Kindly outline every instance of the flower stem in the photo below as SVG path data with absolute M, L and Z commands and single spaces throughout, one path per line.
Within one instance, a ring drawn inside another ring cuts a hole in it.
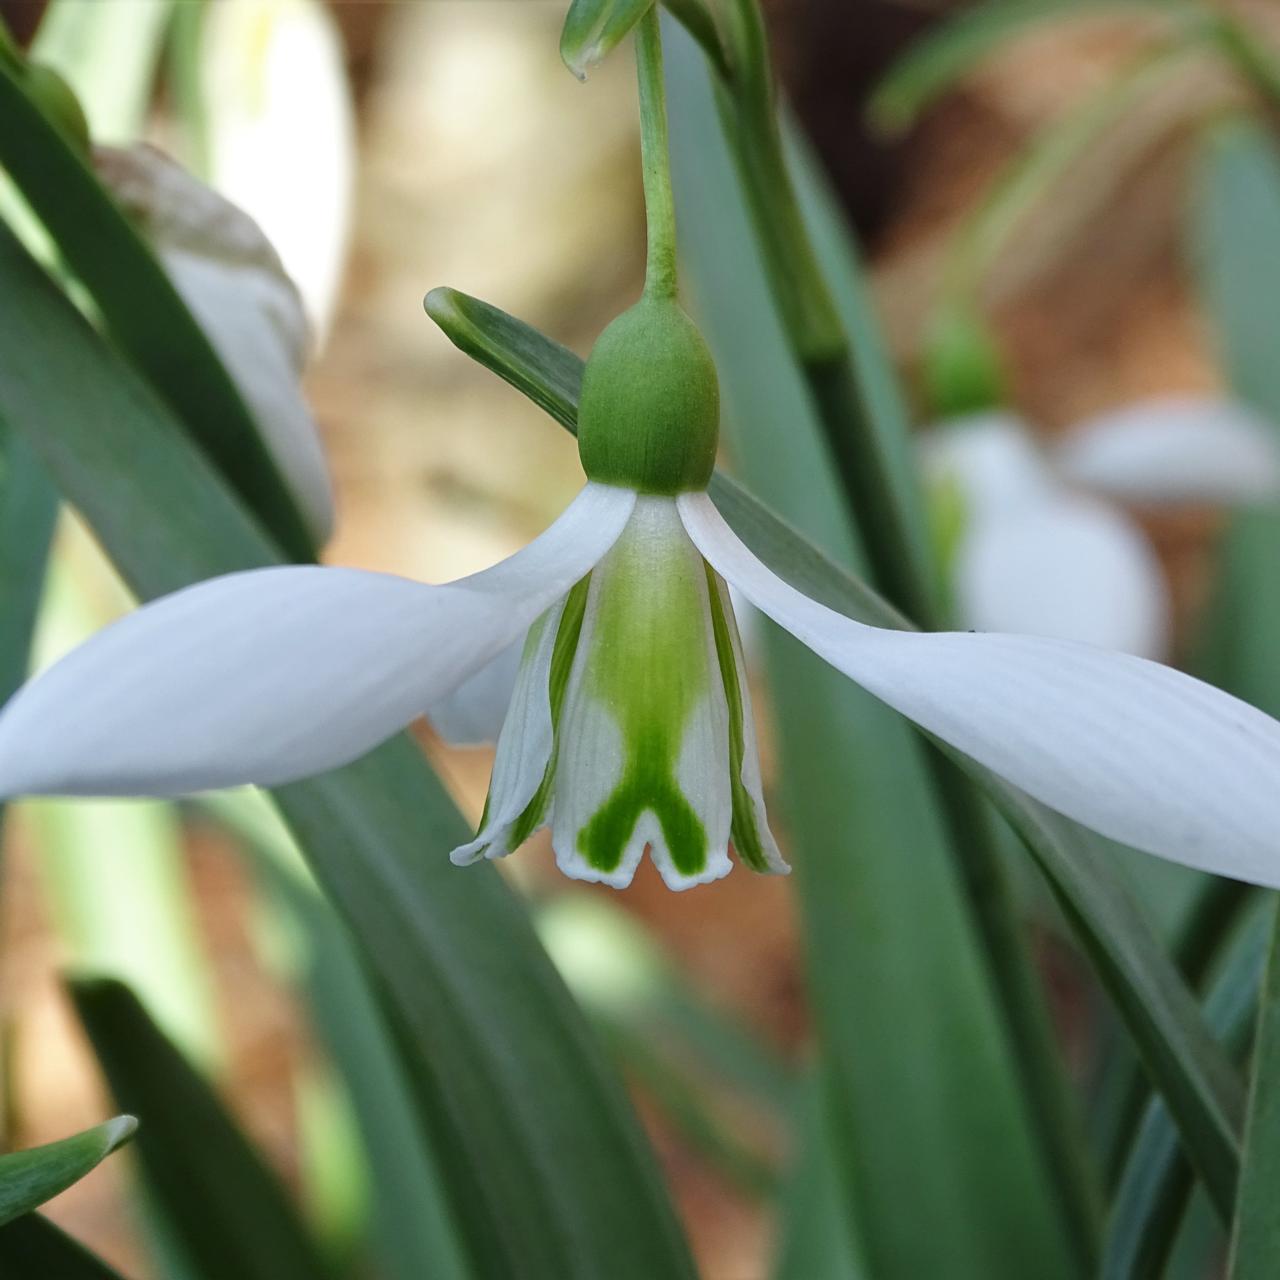
M 656 2 L 636 26 L 636 52 L 641 130 L 642 170 L 647 222 L 647 261 L 644 293 L 648 297 L 675 298 L 677 284 L 675 210 L 670 172 L 668 130 L 663 73 L 663 62 L 658 7 Z

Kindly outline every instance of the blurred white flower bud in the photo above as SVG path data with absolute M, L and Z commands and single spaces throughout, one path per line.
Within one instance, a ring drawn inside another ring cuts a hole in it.
M 317 540 L 326 540 L 333 525 L 333 490 L 315 422 L 301 391 L 301 378 L 310 346 L 308 324 L 299 295 L 272 246 L 253 219 L 155 148 L 142 145 L 124 149 L 97 147 L 93 156 L 99 176 L 137 223 L 228 370 L 263 434 L 263 439 Z

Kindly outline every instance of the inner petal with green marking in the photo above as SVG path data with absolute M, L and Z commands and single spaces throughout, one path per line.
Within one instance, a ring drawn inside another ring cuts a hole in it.
M 578 646 L 557 734 L 552 836 L 561 868 L 578 878 L 627 885 L 647 844 L 667 884 L 677 888 L 718 878 L 730 869 L 727 850 L 731 812 L 728 711 L 716 652 L 707 580 L 702 559 L 688 539 L 671 499 L 641 497 L 623 534 L 592 573 Z

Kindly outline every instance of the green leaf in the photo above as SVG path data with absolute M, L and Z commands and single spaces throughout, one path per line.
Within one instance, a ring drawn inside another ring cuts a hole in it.
M 311 1018 L 348 1091 L 367 1155 L 371 1192 L 370 1249 L 390 1280 L 462 1280 L 470 1274 L 462 1245 L 450 1220 L 446 1181 L 435 1154 L 423 1141 L 411 1141 L 416 1122 L 412 1089 L 381 1008 L 342 923 L 309 881 L 298 853 L 278 819 L 251 795 L 237 793 L 212 798 L 203 808 L 236 837 L 254 870 L 262 877 L 269 892 L 300 928 L 305 950 L 302 978 Z
M 801 1100 L 796 1126 L 798 1149 L 781 1207 L 782 1230 L 772 1274 L 776 1280 L 866 1280 L 869 1273 L 850 1234 L 848 1216 L 841 1202 L 843 1191 L 840 1171 L 832 1141 L 833 1126 L 827 1114 L 827 1083 L 814 1077 Z
M 0 1272 L 9 1280 L 123 1280 L 120 1274 L 62 1232 L 39 1214 L 28 1214 L 0 1228 Z
M 900 132 L 910 127 L 928 107 L 1005 43 L 1043 23 L 1084 14 L 1110 13 L 1127 6 L 1176 16 L 1191 9 L 1181 0 L 994 0 L 964 10 L 919 39 L 903 54 L 877 88 L 869 104 L 870 119 L 886 132 Z
M 1149 1104 L 1129 1149 L 1127 1161 L 1112 1204 L 1102 1271 L 1103 1280 L 1126 1280 L 1129 1276 L 1162 1275 L 1195 1183 L 1166 1104 L 1158 1098 Z M 1205 1002 L 1206 1021 L 1235 1058 L 1243 1057 L 1249 1040 L 1266 953 L 1269 919 L 1267 912 L 1255 912 L 1219 974 L 1211 984 Z
M 1275 357 L 1274 335 L 1280 325 L 1280 150 L 1263 126 L 1234 120 L 1209 132 L 1199 170 L 1196 197 L 1191 207 L 1191 250 L 1198 288 L 1210 318 L 1228 382 L 1235 394 L 1261 411 L 1274 425 L 1280 442 L 1280 366 Z M 1272 714 L 1280 716 L 1280 671 L 1274 657 L 1280 650 L 1280 575 L 1274 571 L 1280 543 L 1280 504 L 1236 512 L 1220 550 L 1220 574 L 1200 656 L 1203 675 Z
M 24 91 L 19 71 L 0 59 L 0 116 L 7 122 L 0 134 L 0 162 L 56 243 L 65 263 L 86 287 L 111 338 L 136 365 L 185 424 L 190 433 L 255 515 L 294 558 L 309 559 L 313 554 L 312 540 L 247 408 L 204 333 L 178 295 L 160 264 L 75 150 Z
M 560 41 L 560 54 L 566 66 L 580 79 L 585 79 L 590 68 L 605 58 L 652 7 L 655 0 L 573 0 L 565 20 Z
M 5 702 L 27 676 L 31 643 L 57 510 L 57 494 L 27 441 L 0 425 L 0 703 Z
M 1224 1213 L 1229 1213 L 1237 1168 L 1243 1097 L 1241 1081 L 1208 1031 L 1195 1002 L 1148 922 L 1090 834 L 949 749 L 943 747 L 978 783 L 1016 831 L 1051 886 L 1075 934 L 1120 1013 L 1150 1076 L 1168 1100 L 1192 1156 Z M 876 626 L 902 627 L 908 624 L 865 585 L 768 510 L 735 482 L 718 473 L 710 490 L 725 517 L 758 556 L 799 589 L 851 617 Z M 474 342 L 474 350 L 492 355 L 485 365 L 508 380 L 537 377 L 536 331 L 507 316 L 503 326 L 489 335 L 489 345 Z M 855 940 L 864 942 L 884 928 L 883 904 L 873 895 L 864 908 L 875 913 L 861 937 L 851 923 L 858 903 L 831 923 Z M 913 860 L 904 870 L 916 892 L 904 912 L 920 940 L 919 920 L 923 917 L 921 866 Z M 866 807 L 886 810 L 885 796 L 901 797 L 902 775 L 894 771 Z M 454 294 L 449 309 L 438 307 L 433 314 L 445 317 L 465 311 L 473 325 L 483 312 Z M 810 729 L 835 715 L 820 700 L 800 722 Z M 864 854 L 860 851 L 828 869 L 833 876 L 848 875 Z M 563 350 L 544 338 L 549 367 L 563 369 Z M 573 411 L 548 382 L 543 392 L 568 417 Z M 520 346 L 506 349 L 502 338 L 514 325 L 522 333 Z M 862 1033 L 851 1049 L 865 1055 L 871 1038 Z M 813 818 L 815 828 L 827 837 L 838 828 Z M 816 890 L 836 898 L 835 883 L 822 881 Z M 868 700 L 857 714 L 877 715 L 877 705 Z M 889 730 L 877 741 L 881 754 L 888 754 Z M 838 787 L 848 785 L 847 771 L 840 772 Z M 830 979 L 836 984 L 846 974 L 838 970 Z
M 0 419 L 0 706 L 6 701 L 28 675 L 32 640 L 57 512 L 57 494 L 26 440 L 8 430 Z M 0 804 L 0 822 L 5 808 Z
M 115 1099 L 138 1112 L 143 1122 L 136 1146 L 149 1191 L 195 1271 L 208 1280 L 321 1280 L 328 1273 L 284 1191 L 204 1081 L 151 1020 L 137 999 L 123 983 L 110 979 L 72 981 L 72 998 Z
M 1272 1280 L 1280 1266 L 1280 1200 L 1276 1193 L 1280 1183 L 1280 912 L 1275 909 L 1278 897 L 1271 893 L 1273 921 L 1269 956 L 1258 1011 L 1258 1031 L 1254 1053 L 1244 1157 L 1232 1234 L 1229 1270 L 1230 1280 Z
M 397 1040 L 418 1116 L 449 1177 L 451 1208 L 477 1272 L 555 1277 L 684 1277 L 692 1265 L 642 1134 L 617 1080 L 534 936 L 526 913 L 493 867 L 453 868 L 445 853 L 471 834 L 414 744 L 402 735 L 351 767 L 282 789 L 276 798 L 312 870 L 356 937 Z M 137 594 L 146 599 L 222 572 L 272 563 L 278 555 L 150 391 L 83 321 L 13 238 L 0 231 L 0 348 L 27 352 L 0 377 L 0 419 L 23 431 Z
M 91 1172 L 98 1164 L 132 1137 L 139 1126 L 132 1115 L 123 1115 L 75 1135 L 46 1145 L 0 1156 L 0 1226 L 37 1208 Z

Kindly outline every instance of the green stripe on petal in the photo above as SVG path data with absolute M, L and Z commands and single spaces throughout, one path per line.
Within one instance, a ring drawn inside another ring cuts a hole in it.
M 768 824 L 764 803 L 753 717 L 741 642 L 734 612 L 726 584 L 704 560 L 704 567 L 708 584 L 716 651 L 727 704 L 732 805 L 731 840 L 740 860 L 752 870 L 761 873 L 786 874 L 790 869 L 782 857 Z
M 729 869 L 727 846 L 730 817 L 728 720 L 712 631 L 711 603 L 703 563 L 684 532 L 672 500 L 641 497 L 626 530 L 594 572 L 560 733 L 555 788 L 554 840 L 560 865 L 568 874 L 621 887 L 629 883 L 646 843 L 667 883 L 675 889 L 717 878 Z
M 567 597 L 557 630 L 550 671 L 549 686 L 550 707 L 555 744 L 537 792 L 511 829 L 508 842 L 511 849 L 517 848 L 533 835 L 546 821 L 552 794 L 559 739 L 559 726 L 569 679 L 583 623 L 590 580 L 589 574 L 575 585 Z

